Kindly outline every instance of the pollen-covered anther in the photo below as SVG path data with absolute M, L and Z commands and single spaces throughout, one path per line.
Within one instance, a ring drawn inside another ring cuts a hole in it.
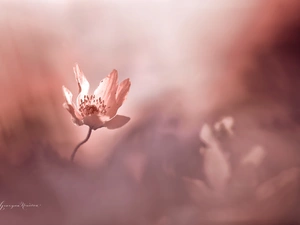
M 85 95 L 84 94 L 83 99 L 80 100 L 79 109 L 80 112 L 82 116 L 88 116 L 94 114 L 106 114 L 106 105 L 105 105 L 103 100 L 101 100 L 101 97 L 98 99 L 95 98 L 95 95 L 87 96 L 89 95 Z

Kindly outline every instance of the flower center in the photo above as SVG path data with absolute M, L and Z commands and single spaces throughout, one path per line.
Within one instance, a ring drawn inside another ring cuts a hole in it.
M 98 113 L 105 115 L 107 111 L 106 109 L 107 109 L 106 105 L 104 104 L 104 100 L 101 100 L 101 97 L 97 99 L 96 100 L 95 95 L 87 96 L 89 95 L 84 95 L 84 98 L 80 100 L 79 109 L 80 112 L 82 116 L 88 116 L 94 114 L 100 114 Z

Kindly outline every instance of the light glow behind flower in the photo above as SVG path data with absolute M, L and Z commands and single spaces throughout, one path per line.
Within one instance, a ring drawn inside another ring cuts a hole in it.
M 113 70 L 107 77 L 102 80 L 92 95 L 89 95 L 89 90 L 90 86 L 88 81 L 83 73 L 80 69 L 78 65 L 75 65 L 74 70 L 76 82 L 78 83 L 79 93 L 76 99 L 76 103 L 73 103 L 73 96 L 71 92 L 63 85 L 63 92 L 65 96 L 66 101 L 63 105 L 68 111 L 72 115 L 72 120 L 75 124 L 80 126 L 84 124 L 95 130 L 101 127 L 107 126 L 115 117 L 119 108 L 120 108 L 125 100 L 130 88 L 131 84 L 129 78 L 124 80 L 118 85 L 118 74 L 117 70 Z

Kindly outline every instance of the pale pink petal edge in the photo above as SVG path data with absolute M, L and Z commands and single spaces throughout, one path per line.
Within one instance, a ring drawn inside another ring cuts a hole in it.
M 84 74 L 80 69 L 77 63 L 73 68 L 74 74 L 75 74 L 75 78 L 77 82 L 79 91 L 76 101 L 77 107 L 79 107 L 80 102 L 84 97 L 84 95 L 88 95 L 89 90 L 90 86 L 90 85 Z

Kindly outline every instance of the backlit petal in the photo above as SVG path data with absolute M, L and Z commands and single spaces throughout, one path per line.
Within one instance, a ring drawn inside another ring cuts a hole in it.
M 71 92 L 64 86 L 62 86 L 62 89 L 67 103 L 71 105 L 72 105 L 72 98 L 73 96 Z
M 119 115 L 117 115 L 109 121 L 105 123 L 105 127 L 108 129 L 115 129 L 119 128 L 123 126 L 129 122 L 130 118 L 125 116 Z
M 76 110 L 73 105 L 66 103 L 64 103 L 63 106 L 67 111 L 71 114 L 73 123 L 74 123 L 79 126 L 83 125 L 83 122 L 82 122 L 80 117 L 79 116 L 76 112 Z
M 83 118 L 83 122 L 84 124 L 89 126 L 90 127 L 94 130 L 99 129 L 97 128 L 103 127 L 105 123 L 108 119 L 107 117 L 102 117 L 95 114 L 91 115 L 90 115 Z
M 119 107 L 117 106 L 116 101 L 115 103 L 108 106 L 106 114 L 110 119 L 114 117 L 116 114 Z
M 126 79 L 119 84 L 116 95 L 116 101 L 119 108 L 123 103 L 125 100 L 129 91 L 131 84 L 130 80 L 128 79 L 130 78 Z
M 115 92 L 116 94 L 114 95 L 116 95 L 114 99 L 110 99 L 110 100 L 107 105 L 108 106 L 107 110 L 107 114 L 110 118 L 114 117 L 117 113 L 118 109 L 122 106 L 123 103 L 126 98 L 129 91 L 130 87 L 131 84 L 129 79 L 126 79 L 119 84 Z
M 94 94 L 96 97 L 97 98 L 101 97 L 101 99 L 105 101 L 105 105 L 106 104 L 111 96 L 111 95 L 115 95 L 116 90 L 117 88 L 118 78 L 118 74 L 117 70 L 113 70 L 108 76 L 101 81 L 99 85 L 96 89 L 94 93 Z
M 90 86 L 88 81 L 83 73 L 80 69 L 78 65 L 76 64 L 74 68 L 73 68 L 75 76 L 75 78 L 78 84 L 79 92 L 76 102 L 77 103 L 77 107 L 78 105 L 79 107 L 80 99 L 83 99 L 84 95 L 87 95 L 89 90 L 89 88 Z

